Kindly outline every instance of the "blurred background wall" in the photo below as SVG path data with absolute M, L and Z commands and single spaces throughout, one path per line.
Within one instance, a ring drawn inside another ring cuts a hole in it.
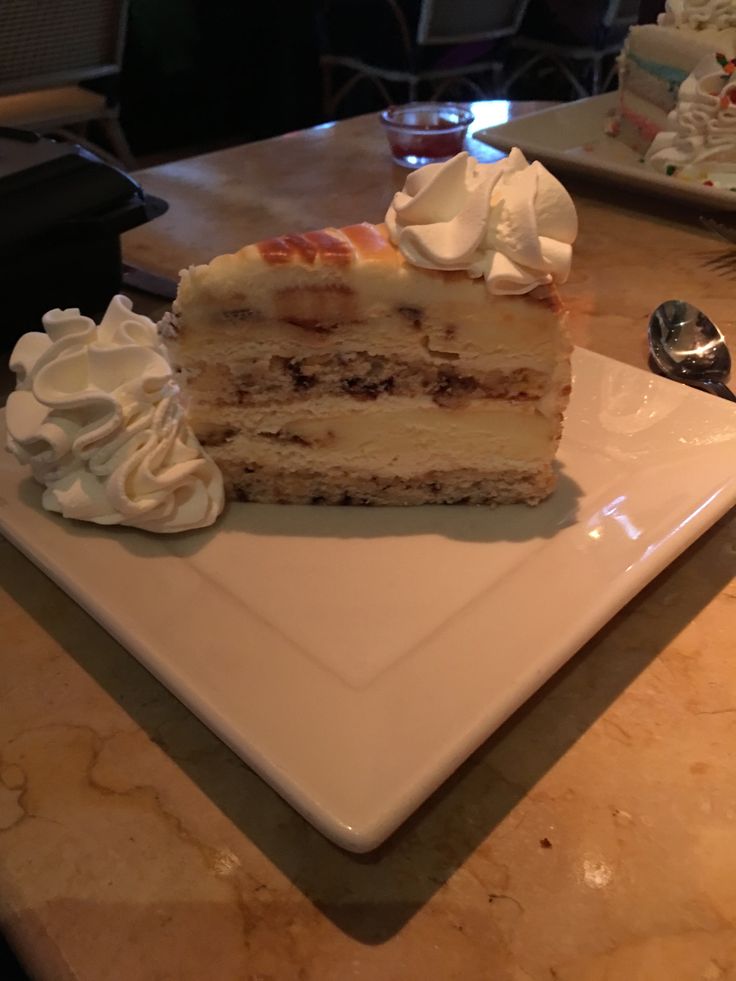
M 317 0 L 131 0 L 129 25 L 120 84 L 121 121 L 136 156 L 196 144 L 252 140 L 312 124 L 320 117 L 320 76 L 314 22 Z

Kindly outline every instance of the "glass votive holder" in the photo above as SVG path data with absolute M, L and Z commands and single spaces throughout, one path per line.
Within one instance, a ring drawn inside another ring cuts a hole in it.
M 455 103 L 433 102 L 417 102 L 387 108 L 379 114 L 386 132 L 393 159 L 400 166 L 412 169 L 431 163 L 445 161 L 462 150 L 467 130 L 474 117 L 468 109 Z

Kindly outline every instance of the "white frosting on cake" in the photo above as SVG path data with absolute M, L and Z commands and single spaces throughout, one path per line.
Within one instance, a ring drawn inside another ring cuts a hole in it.
M 656 136 L 645 157 L 648 164 L 667 173 L 676 173 L 680 176 L 732 186 L 736 183 L 736 64 L 708 56 L 700 62 L 696 68 L 680 87 L 677 108 L 669 114 L 667 129 Z
M 223 485 L 219 470 L 202 449 L 187 422 L 165 349 L 151 320 L 134 313 L 126 296 L 114 297 L 99 327 L 76 309 L 50 311 L 42 318 L 46 333 L 31 332 L 20 338 L 11 356 L 10 366 L 17 376 L 17 387 L 7 402 L 8 449 L 23 463 L 30 465 L 35 478 L 44 485 L 43 507 L 70 517 L 102 524 L 121 524 L 159 532 L 174 532 L 210 525 L 223 507 Z
M 659 15 L 658 23 L 663 26 L 690 27 L 696 30 L 701 30 L 707 28 L 715 28 L 719 30 L 736 27 L 736 5 L 733 0 L 667 0 L 664 13 Z
M 573 201 L 562 185 L 538 161 L 529 165 L 520 150 L 513 148 L 507 159 L 483 165 L 463 151 L 445 163 L 428 165 L 410 174 L 402 191 L 396 193 L 385 217 L 390 237 L 410 263 L 420 267 L 439 270 L 466 270 L 471 277 L 485 277 L 491 294 L 523 294 L 545 284 L 565 282 L 569 275 L 573 243 L 577 234 L 577 217 Z

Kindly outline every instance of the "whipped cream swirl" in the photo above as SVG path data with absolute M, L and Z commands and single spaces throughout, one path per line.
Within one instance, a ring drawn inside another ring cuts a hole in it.
M 45 486 L 43 507 L 69 517 L 104 524 L 120 524 L 158 532 L 175 532 L 206 526 L 213 522 L 223 508 L 223 482 L 218 468 L 202 449 L 187 422 L 165 349 L 151 320 L 134 313 L 129 298 L 117 295 L 111 302 L 99 327 L 76 309 L 52 310 L 42 318 L 46 333 L 35 332 L 22 335 L 11 356 L 10 366 L 16 375 L 16 389 L 7 402 L 8 449 L 24 464 L 30 464 L 34 477 Z
M 736 6 L 733 0 L 667 0 L 664 13 L 659 15 L 658 23 L 662 26 L 688 27 L 697 30 L 709 28 L 719 29 L 736 28 Z
M 570 269 L 573 243 L 577 234 L 577 217 L 573 201 L 560 183 L 538 161 L 529 165 L 520 150 L 513 148 L 508 157 L 496 163 L 482 164 L 464 151 L 445 163 L 427 165 L 409 175 L 402 191 L 396 193 L 385 217 L 390 237 L 408 261 L 417 266 L 437 270 L 466 270 L 472 278 L 484 277 L 491 294 L 524 294 L 541 285 L 566 282 Z
M 708 55 L 698 63 L 695 69 L 681 85 L 677 107 L 668 115 L 668 128 L 656 136 L 645 157 L 646 163 L 668 174 L 730 187 L 736 186 L 736 61 L 727 61 L 724 56 Z

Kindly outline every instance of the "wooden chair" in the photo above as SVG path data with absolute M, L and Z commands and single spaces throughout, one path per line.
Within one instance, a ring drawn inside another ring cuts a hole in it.
M 409 102 L 418 99 L 422 85 L 430 99 L 438 99 L 452 84 L 462 83 L 476 99 L 490 95 L 476 81 L 478 76 L 491 74 L 493 91 L 500 87 L 502 64 L 498 57 L 484 57 L 493 53 L 493 43 L 512 37 L 519 29 L 529 0 L 496 0 L 480 3 L 476 0 L 421 0 L 415 22 L 410 16 L 411 4 L 393 0 L 377 0 L 363 4 L 363 12 L 348 0 L 324 0 L 319 20 L 322 50 L 320 60 L 323 76 L 323 109 L 326 117 L 331 118 L 343 100 L 363 81 L 371 82 L 386 106 L 397 100 L 389 87 L 399 83 Z M 337 37 L 333 29 L 340 14 L 352 30 Z M 378 39 L 372 51 L 366 51 L 364 40 L 371 30 Z M 344 79 L 338 87 L 334 83 L 336 70 L 341 71 Z M 441 57 L 440 45 L 449 50 Z M 375 27 L 382 18 L 382 30 Z M 480 60 L 474 56 L 474 46 Z
M 120 122 L 117 102 L 83 86 L 81 82 L 117 75 L 120 70 L 128 10 L 128 0 L 2 0 L 0 7 L 0 125 L 46 132 L 61 132 L 79 139 L 78 135 L 67 133 L 68 128 L 83 126 L 93 121 L 98 122 L 117 160 L 130 170 L 134 162 Z

